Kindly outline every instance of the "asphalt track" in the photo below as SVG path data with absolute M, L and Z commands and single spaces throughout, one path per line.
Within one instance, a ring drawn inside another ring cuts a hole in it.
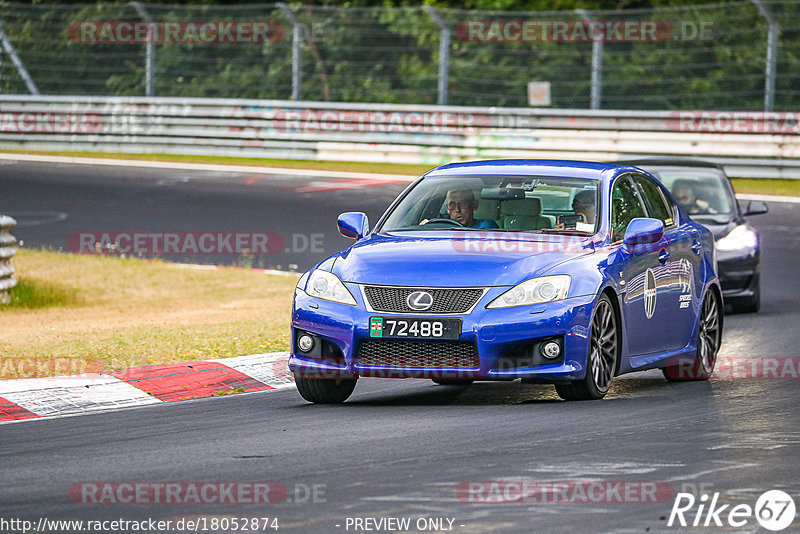
M 275 250 L 268 246 L 269 254 L 228 253 L 194 253 L 182 247 L 184 253 L 154 254 L 168 260 L 196 263 L 249 265 L 257 267 L 304 271 L 322 259 L 348 245 L 348 240 L 338 233 L 336 222 L 339 212 L 364 210 L 374 222 L 408 182 L 375 186 L 375 180 L 286 175 L 268 175 L 257 173 L 181 171 L 145 168 L 14 162 L 0 160 L 0 211 L 15 218 L 19 222 L 14 234 L 28 246 L 70 250 L 70 237 L 85 233 L 161 234 L 166 233 L 268 233 L 277 237 L 280 246 Z
M 687 532 L 667 525 L 673 497 L 645 504 L 633 502 L 469 502 L 457 489 L 472 481 L 645 481 L 669 484 L 674 492 L 719 493 L 718 504 L 754 504 L 759 495 L 769 489 L 784 489 L 800 506 L 800 379 L 718 379 L 703 383 L 669 384 L 656 371 L 619 377 L 605 401 L 569 403 L 559 401 L 551 387 L 505 383 L 477 383 L 469 388 L 435 386 L 429 381 L 362 380 L 348 403 L 340 406 L 309 406 L 291 389 L 245 394 L 72 417 L 0 425 L 0 519 L 172 519 L 206 517 L 278 517 L 281 532 L 365 532 L 346 527 L 351 518 L 424 518 L 454 519 L 451 532 Z M 296 264 L 302 269 L 348 242 L 335 234 L 336 213 L 363 209 L 373 221 L 403 185 L 366 185 L 304 193 L 297 190 L 325 179 L 270 176 L 253 180 L 244 175 L 20 163 L 0 166 L 0 212 L 56 212 L 67 216 L 26 216 L 15 233 L 30 245 L 63 246 L 69 233 L 88 231 L 265 231 L 324 234 L 324 252 L 280 252 L 269 266 Z M 762 313 L 727 316 L 721 357 L 797 357 L 800 338 L 800 279 L 797 275 L 800 213 L 796 205 L 772 203 L 770 213 L 752 220 L 762 233 Z M 277 482 L 288 488 L 288 499 L 280 504 L 174 504 L 98 505 L 73 503 L 68 493 L 73 484 L 84 482 Z M 743 528 L 694 528 L 687 531 L 764 532 L 752 517 Z M 316 498 L 308 498 L 305 489 L 319 484 Z M 800 530 L 797 518 L 785 532 Z

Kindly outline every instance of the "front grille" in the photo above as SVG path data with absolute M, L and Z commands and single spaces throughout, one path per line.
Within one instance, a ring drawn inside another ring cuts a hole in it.
M 373 310 L 384 312 L 407 313 L 442 314 L 451 313 L 465 313 L 475 305 L 485 291 L 481 288 L 424 288 L 402 287 L 370 286 L 364 286 L 364 293 L 369 304 Z M 415 291 L 427 291 L 433 298 L 433 303 L 430 309 L 422 311 L 413 310 L 407 305 L 406 298 Z
M 448 368 L 471 369 L 481 367 L 476 344 L 459 342 L 455 343 L 402 341 L 364 340 L 359 345 L 355 365 L 365 367 L 432 368 Z

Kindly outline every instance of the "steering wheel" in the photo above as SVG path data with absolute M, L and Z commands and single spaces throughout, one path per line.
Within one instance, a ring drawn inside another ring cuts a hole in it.
M 460 227 L 464 227 L 463 224 L 455 220 L 447 218 L 433 218 L 435 219 L 430 219 L 420 224 L 422 225 L 432 223 L 449 223 L 455 226 Z

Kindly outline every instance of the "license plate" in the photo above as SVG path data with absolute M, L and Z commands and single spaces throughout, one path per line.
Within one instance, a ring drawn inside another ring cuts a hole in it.
M 371 317 L 369 322 L 370 330 L 370 337 L 388 339 L 458 339 L 461 333 L 461 319 L 446 318 L 448 319 L 437 319 L 411 317 L 407 318 L 389 317 Z

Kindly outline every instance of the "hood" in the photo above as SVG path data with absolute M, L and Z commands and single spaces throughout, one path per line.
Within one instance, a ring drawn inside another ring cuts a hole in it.
M 333 263 L 332 271 L 343 281 L 381 285 L 452 287 L 514 285 L 526 279 L 538 276 L 558 264 L 594 252 L 586 237 L 547 235 L 543 234 L 465 231 L 419 232 L 399 232 L 370 235 L 340 253 Z
M 695 221 L 697 222 L 711 231 L 716 241 L 728 235 L 732 230 L 738 226 L 738 225 L 735 221 L 731 220 L 724 222 L 723 221 L 715 222 L 711 220 L 704 221 Z

